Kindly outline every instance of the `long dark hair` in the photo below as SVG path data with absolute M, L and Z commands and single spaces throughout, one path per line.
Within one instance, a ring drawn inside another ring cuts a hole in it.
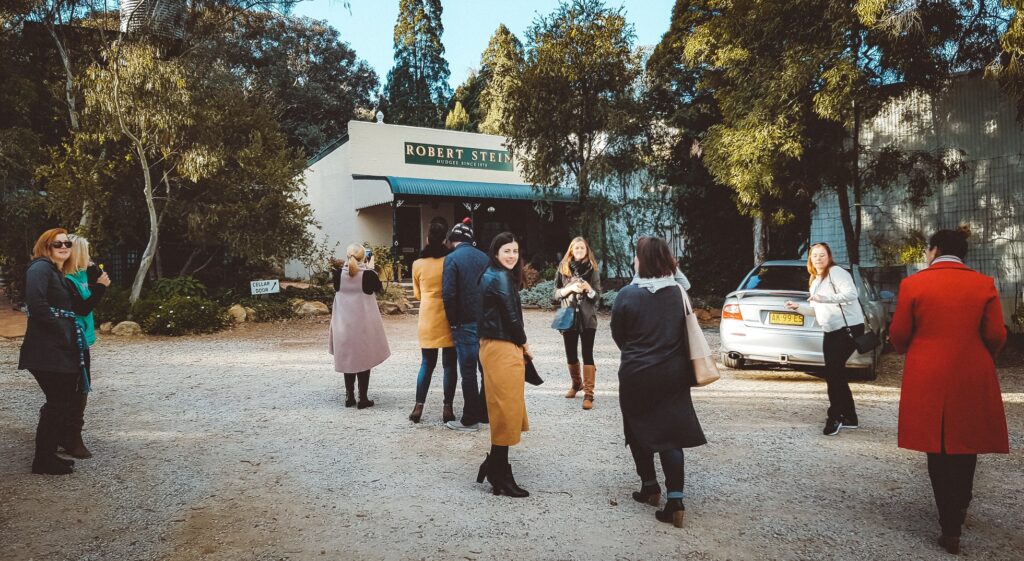
M 493 238 L 488 253 L 491 266 L 501 271 L 507 271 L 515 284 L 517 289 L 523 285 L 525 280 L 523 269 L 523 259 L 521 254 L 512 270 L 507 270 L 498 258 L 498 252 L 502 246 L 514 242 L 518 243 L 518 240 L 514 234 L 510 232 L 502 232 Z
M 427 238 L 427 244 L 420 253 L 420 257 L 425 258 L 434 258 L 443 257 L 449 253 L 449 251 L 444 242 L 447 234 L 447 229 L 444 224 L 437 222 L 432 222 L 429 227 Z

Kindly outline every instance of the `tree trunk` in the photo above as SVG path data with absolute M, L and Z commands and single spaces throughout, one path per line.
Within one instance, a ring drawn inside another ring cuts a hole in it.
M 64 86 L 65 99 L 68 110 L 70 129 L 73 135 L 80 130 L 79 116 L 77 112 L 77 105 L 74 94 L 74 75 L 71 68 L 69 55 L 63 43 L 57 34 L 52 20 L 47 18 L 45 26 L 56 46 L 65 75 Z M 82 215 L 78 227 L 80 232 L 87 230 L 93 223 L 93 214 L 88 200 L 83 198 L 82 207 Z
M 159 232 L 159 223 L 155 207 L 150 169 L 144 146 L 136 139 L 132 139 L 135 147 L 143 174 L 144 184 L 144 191 L 150 223 L 150 233 L 148 243 L 140 261 L 140 264 L 133 283 L 129 300 L 133 306 L 139 298 L 145 279 L 154 258 L 158 244 Z
M 767 254 L 766 231 L 764 221 L 764 217 L 762 213 L 758 212 L 754 217 L 753 222 L 753 237 L 754 259 L 754 264 L 758 265 L 767 260 Z

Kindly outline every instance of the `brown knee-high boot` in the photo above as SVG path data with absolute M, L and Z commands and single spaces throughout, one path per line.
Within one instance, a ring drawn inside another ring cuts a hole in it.
M 592 408 L 594 399 L 594 389 L 596 378 L 596 365 L 583 365 L 583 390 L 585 395 L 583 403 L 583 409 L 588 410 Z
M 91 453 L 84 444 L 82 438 L 82 429 L 84 425 L 84 414 L 87 403 L 88 394 L 76 394 L 77 400 L 73 405 L 74 407 L 70 414 L 67 439 L 65 450 L 68 455 L 80 459 L 87 459 L 92 457 Z
M 572 383 L 572 385 L 566 394 L 565 397 L 570 399 L 575 398 L 578 392 L 582 389 L 583 385 L 581 374 L 581 367 L 578 362 L 574 364 L 567 364 Z

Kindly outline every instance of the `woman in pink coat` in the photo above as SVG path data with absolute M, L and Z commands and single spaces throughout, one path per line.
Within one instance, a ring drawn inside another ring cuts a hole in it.
M 1008 432 L 994 359 L 1007 339 L 997 292 L 993 280 L 968 268 L 963 262 L 967 249 L 968 228 L 957 230 L 941 230 L 930 237 L 926 256 L 930 267 L 902 281 L 896 311 L 890 329 L 890 338 L 897 351 L 906 355 L 899 414 L 898 440 L 899 447 L 928 453 L 928 469 L 938 510 L 942 533 L 938 543 L 950 553 L 958 553 L 961 530 L 971 498 L 977 455 L 987 453 L 1008 453 Z
M 374 401 L 367 397 L 370 370 L 382 363 L 391 355 L 375 293 L 382 292 L 383 286 L 373 269 L 374 263 L 372 254 L 361 245 L 354 244 L 347 247 L 345 262 L 335 262 L 332 273 L 335 293 L 328 339 L 328 349 L 333 358 L 335 372 L 344 373 L 346 390 L 345 406 L 363 409 L 374 406 Z M 355 400 L 354 387 L 357 380 L 359 384 L 359 401 Z

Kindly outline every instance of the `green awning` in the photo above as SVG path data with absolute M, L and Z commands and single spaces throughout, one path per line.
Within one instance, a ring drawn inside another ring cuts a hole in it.
M 366 179 L 385 180 L 396 199 L 402 196 L 414 196 L 448 198 L 461 200 L 470 199 L 540 200 L 555 201 L 572 201 L 576 199 L 569 190 L 541 190 L 525 184 L 490 183 L 387 176 L 352 175 L 355 180 Z

